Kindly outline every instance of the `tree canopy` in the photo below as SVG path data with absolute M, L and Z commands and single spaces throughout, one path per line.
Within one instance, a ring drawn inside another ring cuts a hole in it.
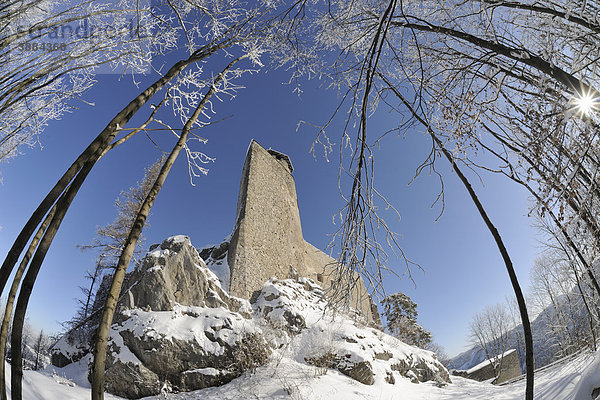
M 394 336 L 406 343 L 420 347 L 425 349 L 432 341 L 432 334 L 417 323 L 418 312 L 417 311 L 417 304 L 412 301 L 408 296 L 403 293 L 399 292 L 390 295 L 383 299 L 382 304 L 384 308 L 383 315 L 387 321 L 387 330 Z

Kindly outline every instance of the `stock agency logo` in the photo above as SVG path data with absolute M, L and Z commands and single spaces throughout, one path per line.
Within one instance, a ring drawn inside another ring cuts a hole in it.
M 33 13 L 27 14 L 15 25 L 10 27 L 11 34 L 15 39 L 12 44 L 11 55 L 20 63 L 34 62 L 49 58 L 84 64 L 88 61 L 93 67 L 93 72 L 99 74 L 122 74 L 132 65 L 124 59 L 129 56 L 136 67 L 136 72 L 142 73 L 149 70 L 151 60 L 148 58 L 150 41 L 155 34 L 156 27 L 152 24 L 150 0 L 133 1 L 103 0 L 102 6 L 92 9 L 59 2 L 52 9 L 55 18 L 49 18 Z

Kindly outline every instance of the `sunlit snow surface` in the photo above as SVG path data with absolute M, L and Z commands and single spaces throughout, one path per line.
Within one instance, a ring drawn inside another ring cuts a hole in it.
M 246 374 L 224 386 L 205 389 L 194 392 L 166 395 L 168 399 L 255 399 L 322 399 L 326 400 L 339 399 L 395 399 L 436 400 L 486 400 L 490 399 L 505 400 L 522 400 L 524 391 L 524 381 L 505 386 L 495 386 L 458 377 L 452 377 L 453 383 L 443 388 L 436 387 L 434 383 L 413 384 L 407 379 L 397 379 L 394 385 L 389 384 L 380 379 L 371 386 L 361 384 L 333 370 L 326 370 L 295 361 L 289 358 L 282 352 L 273 356 L 270 364 L 259 368 L 252 374 Z M 555 365 L 536 374 L 535 398 L 541 400 L 582 400 L 583 396 L 574 396 L 574 391 L 581 376 L 586 376 L 582 381 L 582 389 L 589 390 L 590 382 L 596 382 L 600 385 L 600 358 L 586 353 L 566 363 Z M 24 399 L 55 400 L 86 400 L 90 398 L 89 389 L 76 385 L 73 381 L 81 382 L 84 374 L 72 366 L 61 368 L 50 367 L 44 372 L 25 371 L 24 392 Z M 146 398 L 154 400 L 165 399 L 164 395 Z M 105 399 L 116 399 L 116 396 L 107 395 Z
M 259 318 L 265 337 L 282 346 L 272 352 L 268 364 L 245 374 L 225 385 L 186 393 L 167 393 L 145 399 L 160 400 L 208 399 L 219 400 L 273 399 L 348 400 L 354 399 L 453 400 L 521 400 L 524 396 L 525 384 L 524 380 L 505 386 L 496 386 L 459 377 L 452 377 L 452 383 L 440 388 L 435 382 L 415 383 L 396 375 L 395 384 L 385 382 L 385 371 L 379 371 L 381 362 L 373 360 L 373 367 L 376 373 L 374 385 L 364 385 L 335 370 L 310 365 L 303 361 L 306 355 L 319 355 L 319 348 L 334 350 L 343 343 L 344 349 L 350 351 L 357 361 L 374 358 L 372 353 L 384 352 L 383 345 L 393 346 L 390 359 L 412 357 L 433 359 L 430 352 L 413 348 L 390 337 L 377 338 L 384 335 L 367 328 L 358 328 L 350 320 L 340 319 L 335 321 L 328 318 L 328 312 L 318 295 L 319 289 L 312 281 L 274 281 L 267 282 L 255 305 L 255 320 L 269 305 L 269 323 Z M 185 306 L 176 306 L 173 311 L 166 312 L 126 311 L 136 318 L 125 319 L 124 326 L 141 336 L 157 335 L 171 339 L 193 340 L 206 346 L 204 334 L 205 326 L 229 319 L 236 332 L 243 332 L 260 327 L 226 309 Z M 600 357 L 586 353 L 543 370 L 536 374 L 535 398 L 541 400 L 591 400 L 591 390 L 600 385 Z M 89 357 L 63 368 L 49 367 L 43 372 L 25 371 L 23 389 L 25 400 L 86 400 L 90 398 L 89 384 L 86 380 Z M 304 316 L 307 325 L 298 336 L 284 334 L 283 316 L 276 312 L 280 309 L 287 309 Z M 135 363 L 135 356 L 126 352 L 118 356 Z M 236 341 L 235 335 L 221 339 Z M 359 335 L 361 340 L 344 340 Z M 106 394 L 106 400 L 119 398 Z M 200 322 L 195 317 L 204 314 Z M 208 367 L 203 372 L 215 372 Z M 210 279 L 218 280 L 211 273 Z

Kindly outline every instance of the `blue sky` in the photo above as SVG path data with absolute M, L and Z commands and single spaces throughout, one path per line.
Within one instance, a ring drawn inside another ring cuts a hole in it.
M 308 125 L 297 126 L 300 120 L 322 125 L 337 106 L 336 92 L 319 89 L 319 81 L 303 82 L 304 94 L 297 96 L 290 86 L 282 84 L 287 75 L 284 70 L 247 76 L 244 80 L 245 88 L 234 99 L 215 104 L 216 120 L 226 117 L 223 121 L 205 128 L 200 132 L 209 142 L 200 149 L 216 159 L 208 175 L 194 180 L 195 186 L 191 186 L 183 154 L 179 159 L 158 198 L 145 233 L 147 246 L 175 234 L 187 234 L 197 247 L 219 242 L 230 233 L 233 227 L 241 170 L 246 150 L 251 139 L 289 155 L 293 161 L 304 239 L 324 250 L 336 228 L 332 223 L 332 217 L 342 205 L 337 186 L 337 152 L 328 163 L 319 153 L 315 159 L 308 151 L 317 132 Z M 416 167 L 427 157 L 430 141 L 421 132 L 409 131 L 402 137 L 393 134 L 385 138 L 376 152 L 376 184 L 402 215 L 401 221 L 388 212 L 390 226 L 402 236 L 400 243 L 409 258 L 422 266 L 425 271 L 413 270 L 414 283 L 407 278 L 387 277 L 387 292 L 404 291 L 418 304 L 419 320 L 452 355 L 466 349 L 469 322 L 473 314 L 487 305 L 503 301 L 512 290 L 498 250 L 461 183 L 442 159 L 439 165 L 445 176 L 446 210 L 438 222 L 439 206 L 431 208 L 439 189 L 438 178 L 425 172 L 409 186 Z M 142 134 L 112 151 L 95 167 L 73 204 L 49 252 L 35 287 L 28 314 L 32 326 L 50 331 L 59 330 L 59 323 L 72 317 L 86 269 L 93 268 L 94 253 L 79 251 L 75 245 L 91 243 L 97 226 L 109 223 L 115 216 L 113 204 L 118 194 L 140 180 L 146 167 L 159 157 L 159 153 Z M 4 256 L 20 229 L 39 202 L 68 166 L 117 111 L 138 92 L 128 77 L 119 81 L 117 75 L 98 75 L 99 82 L 85 97 L 96 106 L 80 105 L 80 109 L 51 124 L 41 138 L 42 148 L 28 149 L 25 154 L 0 166 L 3 182 L 0 187 L 0 256 Z M 474 180 L 475 187 L 504 238 L 524 288 L 528 286 L 528 271 L 538 251 L 535 233 L 527 216 L 527 197 L 523 191 L 499 177 L 485 175 L 485 186 Z M 377 113 L 369 125 L 373 135 L 393 126 L 397 116 L 382 111 Z M 334 143 L 339 146 L 339 134 L 343 121 L 337 120 L 328 131 Z M 390 266 L 403 275 L 405 270 L 399 259 L 390 259 Z M 154 136 L 161 143 L 174 142 L 163 133 Z M 143 85 L 156 77 L 139 77 Z

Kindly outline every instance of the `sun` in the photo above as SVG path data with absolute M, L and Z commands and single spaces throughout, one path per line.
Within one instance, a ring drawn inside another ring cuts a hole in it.
M 580 112 L 585 115 L 589 115 L 591 112 L 597 108 L 598 104 L 595 98 L 589 94 L 583 94 L 575 99 L 575 103 Z
M 580 91 L 575 91 L 570 101 L 571 105 L 571 111 L 576 111 L 579 117 L 579 118 L 583 118 L 590 117 L 593 112 L 600 110 L 600 94 L 594 90 L 590 88 L 584 88 L 582 87 Z

